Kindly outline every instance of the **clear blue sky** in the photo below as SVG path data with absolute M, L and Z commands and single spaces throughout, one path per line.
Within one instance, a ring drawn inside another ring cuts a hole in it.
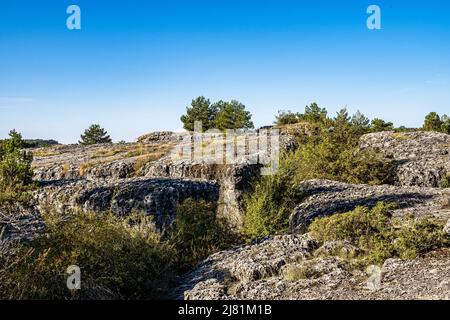
M 314 101 L 327 108 L 332 114 L 345 105 L 352 114 L 358 109 L 370 117 L 381 117 L 398 125 L 419 126 L 428 110 L 450 114 L 450 3 L 446 0 L 409 1 L 351 0 L 334 1 L 194 0 L 127 1 L 79 0 L 42 0 L 38 1 L 2 0 L 0 4 L 0 138 L 14 127 L 28 138 L 53 138 L 66 143 L 76 142 L 81 131 L 92 123 L 99 123 L 107 129 L 114 140 L 133 140 L 139 135 L 150 131 L 181 129 L 179 117 L 193 98 L 201 94 L 212 99 L 239 99 L 252 112 L 255 125 L 271 124 L 279 109 L 303 110 L 304 106 Z M 82 12 L 82 31 L 71 31 L 66 28 L 66 8 L 71 4 L 80 5 Z M 371 4 L 380 5 L 382 12 L 382 30 L 372 31 L 366 28 L 366 9 Z

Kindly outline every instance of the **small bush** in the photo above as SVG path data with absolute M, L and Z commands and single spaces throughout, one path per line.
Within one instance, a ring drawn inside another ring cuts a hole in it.
M 358 259 L 362 264 L 381 263 L 388 258 L 392 257 L 409 258 L 414 258 L 421 254 L 440 247 L 448 245 L 448 237 L 442 232 L 442 226 L 435 222 L 428 220 L 416 220 L 410 217 L 406 218 L 405 221 L 398 221 L 392 218 L 390 212 L 394 209 L 394 205 L 386 204 L 381 202 L 371 209 L 363 207 L 358 207 L 354 210 L 349 212 L 316 219 L 309 227 L 312 236 L 321 242 L 341 240 L 347 240 L 353 245 L 359 248 L 361 253 Z M 400 227 L 395 226 L 400 222 Z
M 448 245 L 450 240 L 447 235 L 442 231 L 444 227 L 440 224 L 428 219 L 416 221 L 411 217 L 404 226 L 399 230 L 395 244 L 395 248 L 400 258 L 408 259 L 412 259 L 426 252 Z
M 24 145 L 21 135 L 14 130 L 9 133 L 10 138 L 5 140 L 0 141 L 0 207 L 7 208 L 29 200 L 29 196 L 28 192 L 34 187 L 32 179 L 33 175 L 33 171 L 31 167 L 32 160 L 33 158 L 31 153 L 23 151 Z
M 298 163 L 295 157 L 288 155 L 281 160 L 281 164 L 278 172 L 274 175 L 264 176 L 256 185 L 253 192 L 244 196 L 245 206 L 245 211 L 243 231 L 249 238 L 258 238 L 286 231 L 289 225 L 289 217 L 292 211 L 299 202 L 303 199 L 304 195 L 303 191 L 295 181 L 294 177 L 298 167 Z
M 290 282 L 294 282 L 305 279 L 318 278 L 323 274 L 318 270 L 316 268 L 313 261 L 306 261 L 302 264 L 298 265 L 299 264 L 288 265 L 284 268 L 282 273 L 283 279 Z
M 450 176 L 449 174 L 445 174 L 442 178 L 440 182 L 440 187 L 443 188 L 450 188 Z
M 0 284 L 0 298 L 7 299 L 142 299 L 159 298 L 163 296 L 173 280 L 173 263 L 174 251 L 166 244 L 162 243 L 150 224 L 144 219 L 139 222 L 122 220 L 110 215 L 100 215 L 92 213 L 84 213 L 71 216 L 67 222 L 56 219 L 46 218 L 48 233 L 28 244 L 15 249 L 1 275 Z M 72 264 L 81 267 L 81 290 L 70 292 L 66 286 L 66 268 Z

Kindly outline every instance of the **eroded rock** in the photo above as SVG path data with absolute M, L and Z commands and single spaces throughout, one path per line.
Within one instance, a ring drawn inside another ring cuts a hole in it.
M 120 216 L 124 216 L 134 212 L 144 213 L 155 217 L 158 226 L 163 226 L 172 221 L 175 216 L 176 205 L 189 198 L 216 202 L 219 197 L 219 189 L 216 183 L 208 181 L 175 179 L 137 178 L 116 180 L 111 182 L 82 180 L 72 181 L 59 181 L 49 183 L 33 194 L 37 207 L 41 210 L 53 210 L 62 214 L 66 211 L 75 211 L 80 210 L 84 211 L 105 212 L 110 211 Z
M 418 131 L 414 132 L 380 132 L 368 134 L 361 137 L 359 146 L 363 149 L 374 149 L 383 152 L 386 156 L 394 159 L 397 163 L 396 184 L 402 186 L 440 187 L 442 180 L 450 170 L 450 135 L 434 132 L 427 132 Z
M 401 216 L 407 214 L 412 214 L 416 217 L 427 217 L 439 219 L 446 221 L 450 216 L 450 211 L 447 203 L 450 196 L 449 190 L 442 189 L 419 187 L 400 187 L 388 185 L 373 186 L 348 184 L 329 180 L 309 180 L 301 183 L 300 187 L 304 190 L 306 197 L 302 203 L 297 206 L 291 216 L 290 223 L 290 232 L 304 232 L 312 221 L 316 218 L 347 212 L 353 210 L 358 206 L 374 207 L 378 202 L 393 203 L 399 208 L 393 211 L 393 216 Z

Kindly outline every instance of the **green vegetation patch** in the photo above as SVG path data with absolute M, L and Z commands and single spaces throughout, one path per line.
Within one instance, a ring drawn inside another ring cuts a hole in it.
M 391 213 L 395 206 L 381 202 L 371 209 L 364 207 L 358 207 L 354 210 L 349 212 L 316 219 L 309 228 L 312 237 L 322 242 L 344 240 L 357 247 L 360 253 L 357 259 L 362 264 L 382 264 L 387 258 L 398 257 L 406 259 L 412 259 L 426 252 L 449 245 L 449 237 L 443 231 L 443 225 L 435 221 L 427 219 L 416 220 L 411 215 L 399 220 L 391 217 Z

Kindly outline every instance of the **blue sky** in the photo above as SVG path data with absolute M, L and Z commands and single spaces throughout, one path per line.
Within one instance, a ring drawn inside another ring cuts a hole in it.
M 82 130 L 92 123 L 99 123 L 107 129 L 115 141 L 122 140 L 132 141 L 141 134 L 156 130 L 176 130 L 181 128 L 179 118 L 193 97 L 204 95 L 214 100 L 238 99 L 252 112 L 255 125 L 271 124 L 278 109 L 301 111 L 306 104 L 315 101 L 333 113 L 345 105 L 352 114 L 358 109 L 370 117 L 380 117 L 399 125 L 420 126 L 427 111 L 450 113 L 450 3 L 445 0 L 411 1 L 347 0 L 343 1 L 221 0 L 160 1 L 46 0 L 36 1 L 2 0 L 0 4 L 0 138 L 14 127 L 29 138 L 53 138 L 65 143 L 76 143 Z M 82 12 L 82 29 L 70 31 L 66 27 L 66 8 L 73 3 L 79 5 Z M 367 30 L 366 25 L 366 9 L 371 4 L 378 4 L 382 11 L 382 30 Z

